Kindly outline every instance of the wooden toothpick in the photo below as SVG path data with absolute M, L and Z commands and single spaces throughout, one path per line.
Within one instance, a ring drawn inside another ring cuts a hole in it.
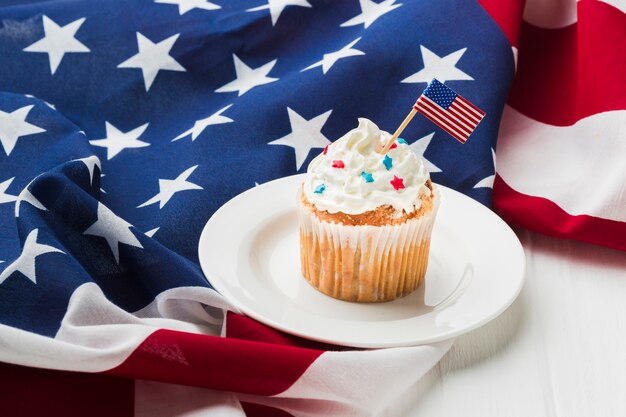
M 410 112 L 389 140 L 379 152 L 379 153 L 384 154 L 388 152 L 392 145 L 413 118 L 417 112 L 416 108 L 412 108 Z

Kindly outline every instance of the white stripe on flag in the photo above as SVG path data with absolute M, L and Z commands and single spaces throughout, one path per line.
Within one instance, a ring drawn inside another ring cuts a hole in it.
M 457 96 L 457 97 L 455 101 L 457 104 L 462 105 L 480 121 L 485 116 L 485 112 L 484 112 L 465 99 L 461 96 Z
M 440 116 L 438 117 L 445 121 L 452 127 L 460 133 L 469 136 L 473 129 L 469 126 L 464 126 L 464 123 L 460 120 L 432 101 L 425 96 L 422 101 L 422 104 L 432 112 Z
M 472 114 L 468 112 L 456 102 L 453 102 L 451 106 L 449 107 L 448 111 L 452 112 L 453 114 L 457 115 L 462 118 L 470 124 L 472 130 L 477 126 L 481 119 L 476 117 Z
M 423 96 L 418 99 L 418 110 L 422 110 L 422 113 L 432 120 L 438 123 L 446 131 L 462 142 L 465 142 L 473 130 L 466 127 L 454 116 L 426 97 Z

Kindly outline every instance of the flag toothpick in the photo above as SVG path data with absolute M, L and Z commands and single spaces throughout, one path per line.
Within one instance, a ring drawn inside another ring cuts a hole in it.
M 422 94 L 417 100 L 410 112 L 387 143 L 378 151 L 382 154 L 386 154 L 400 134 L 406 127 L 418 111 L 427 118 L 440 127 L 460 142 L 464 144 L 480 122 L 485 117 L 485 112 L 481 110 L 464 98 L 434 78 L 428 85 Z
M 390 149 L 392 145 L 410 122 L 418 111 L 414 108 L 412 108 L 409 114 L 406 116 L 404 120 L 392 136 L 382 148 L 379 152 L 382 154 L 386 154 Z

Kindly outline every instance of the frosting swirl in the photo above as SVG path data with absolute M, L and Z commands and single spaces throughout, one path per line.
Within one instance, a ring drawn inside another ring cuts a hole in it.
M 385 155 L 381 155 L 377 151 L 379 145 L 386 142 L 391 136 L 388 132 L 382 131 L 369 119 L 359 118 L 359 125 L 331 144 L 309 164 L 303 190 L 307 199 L 319 209 L 332 213 L 341 212 L 348 214 L 358 214 L 375 209 L 380 206 L 389 205 L 396 209 L 399 217 L 404 212 L 409 213 L 420 207 L 420 195 L 430 195 L 430 190 L 425 184 L 430 177 L 422 162 L 411 150 L 406 142 L 398 144 Z

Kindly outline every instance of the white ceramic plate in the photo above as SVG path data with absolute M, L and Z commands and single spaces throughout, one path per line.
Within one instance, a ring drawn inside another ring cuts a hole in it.
M 272 181 L 249 190 L 232 199 L 219 209 L 207 223 L 200 237 L 199 256 L 201 267 L 212 286 L 247 315 L 274 328 L 309 339 L 347 346 L 373 348 L 424 344 L 448 339 L 479 327 L 500 314 L 513 302 L 522 287 L 525 269 L 525 259 L 521 244 L 511 229 L 495 214 L 480 204 L 460 193 L 440 185 L 441 204 L 433 232 L 428 269 L 424 285 L 408 296 L 391 302 L 371 304 L 340 301 L 322 294 L 309 285 L 302 276 L 300 270 L 299 238 L 296 210 L 296 192 L 305 175 L 297 175 Z

